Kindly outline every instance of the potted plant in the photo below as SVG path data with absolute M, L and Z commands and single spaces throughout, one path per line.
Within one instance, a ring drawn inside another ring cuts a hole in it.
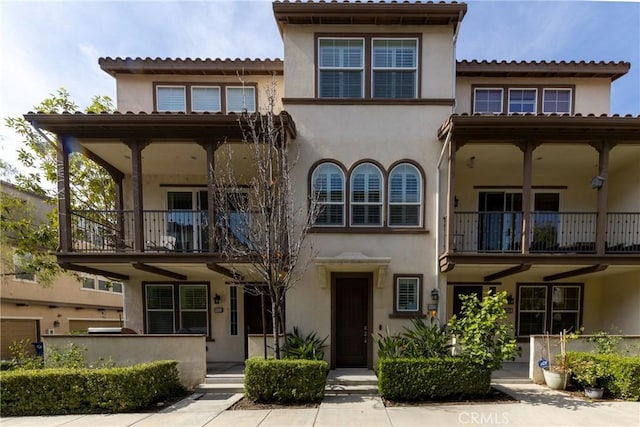
M 601 399 L 604 392 L 604 387 L 602 387 L 602 381 L 606 375 L 606 371 L 602 365 L 591 359 L 583 359 L 572 364 L 572 371 L 577 382 L 584 387 L 585 395 L 590 398 L 597 399 Z
M 560 355 L 556 357 L 556 364 L 551 364 L 544 359 L 541 359 L 538 364 L 542 368 L 546 384 L 552 389 L 557 390 L 563 390 L 566 388 L 571 371 L 567 362 L 566 348 L 567 338 L 568 335 L 566 330 L 560 331 L 560 337 L 559 341 L 560 345 Z M 546 335 L 547 353 L 549 360 L 551 360 L 550 351 L 550 340 L 548 332 Z

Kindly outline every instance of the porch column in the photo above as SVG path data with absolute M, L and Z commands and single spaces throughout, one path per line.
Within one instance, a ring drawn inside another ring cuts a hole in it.
M 590 144 L 599 152 L 599 171 L 598 176 L 602 181 L 601 185 L 597 188 L 597 206 L 596 239 L 596 253 L 599 255 L 604 255 L 606 248 L 607 210 L 608 190 L 608 173 L 609 153 L 614 144 L 609 141 Z
M 114 189 L 114 199 L 116 214 L 116 225 L 117 229 L 116 231 L 118 240 L 122 242 L 125 238 L 125 220 L 123 210 L 124 210 L 123 187 L 123 175 L 114 175 L 110 173 L 115 184 Z
M 456 152 L 459 147 L 455 139 L 451 139 L 449 146 L 448 161 L 448 171 L 447 194 L 447 201 L 446 226 L 445 230 L 446 236 L 445 253 L 452 253 L 454 246 L 454 234 L 455 226 L 454 228 L 455 192 L 455 160 Z
M 58 223 L 59 232 L 60 248 L 62 252 L 72 252 L 72 233 L 71 229 L 72 223 L 71 218 L 70 189 L 69 148 L 65 141 L 65 135 L 60 135 L 57 139 L 57 160 L 56 164 L 57 170 L 58 201 L 59 217 L 59 225 Z
M 206 166 L 208 202 L 207 209 L 208 209 L 207 213 L 208 231 L 207 236 L 209 241 L 208 248 L 209 253 L 215 253 L 217 249 L 216 232 L 216 199 L 215 172 L 215 152 L 219 146 L 219 144 L 212 141 L 198 141 L 198 144 L 204 148 L 206 152 Z
M 143 187 L 142 164 L 142 158 L 141 154 L 143 149 L 150 142 L 138 140 L 123 141 L 131 148 L 132 172 L 132 184 L 133 206 L 133 221 L 134 235 L 133 250 L 141 253 L 144 249 L 144 228 L 143 205 Z
M 529 253 L 530 242 L 532 226 L 532 211 L 531 207 L 532 191 L 532 156 L 534 149 L 540 144 L 530 141 L 523 141 L 516 144 L 523 152 L 523 174 L 522 197 L 522 221 L 520 241 L 521 243 L 521 253 L 525 254 Z

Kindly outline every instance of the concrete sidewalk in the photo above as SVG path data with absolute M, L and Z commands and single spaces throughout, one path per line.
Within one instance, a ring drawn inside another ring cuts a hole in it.
M 103 415 L 80 415 L 37 417 L 18 417 L 0 418 L 0 425 L 8 427 L 24 426 L 45 427 L 62 426 L 69 427 L 88 426 L 92 427 L 147 426 L 171 427 L 176 426 L 231 426 L 235 427 L 304 426 L 385 426 L 475 426 L 479 425 L 528 426 L 573 426 L 577 427 L 596 426 L 618 426 L 631 427 L 640 426 L 640 402 L 589 402 L 539 385 L 508 382 L 501 383 L 498 379 L 494 386 L 517 398 L 521 402 L 464 404 L 428 404 L 420 406 L 392 407 L 385 408 L 379 396 L 345 396 L 325 397 L 319 408 L 305 409 L 285 409 L 238 411 L 225 411 L 242 396 L 238 394 L 215 399 L 210 396 L 193 395 L 158 413 Z

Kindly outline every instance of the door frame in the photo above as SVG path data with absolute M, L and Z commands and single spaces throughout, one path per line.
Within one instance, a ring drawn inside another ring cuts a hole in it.
M 336 369 L 337 349 L 335 343 L 337 342 L 336 335 L 337 330 L 336 294 L 337 279 L 362 278 L 367 279 L 367 327 L 370 335 L 367 340 L 366 359 L 367 359 L 366 366 L 369 369 L 373 369 L 373 339 L 371 335 L 373 332 L 373 272 L 331 272 L 331 354 L 330 369 Z

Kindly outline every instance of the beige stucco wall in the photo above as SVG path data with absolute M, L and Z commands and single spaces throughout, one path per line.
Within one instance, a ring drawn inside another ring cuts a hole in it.
M 611 80 L 606 78 L 514 78 L 464 77 L 458 77 L 456 81 L 456 113 L 469 113 L 473 112 L 472 99 L 473 94 L 472 85 L 490 85 L 520 87 L 537 86 L 542 85 L 575 87 L 574 102 L 574 112 L 584 114 L 608 114 L 610 110 L 610 90 Z
M 150 112 L 154 110 L 153 99 L 153 82 L 167 83 L 171 82 L 182 83 L 225 83 L 242 85 L 243 81 L 247 85 L 257 84 L 257 108 L 261 111 L 266 111 L 267 101 L 265 91 L 273 82 L 280 96 L 276 98 L 274 109 L 277 113 L 282 110 L 281 98 L 283 82 L 282 76 L 246 76 L 242 77 L 236 76 L 211 76 L 189 75 L 144 75 L 118 74 L 116 78 L 117 82 L 117 109 L 122 112 Z
M 99 336 L 83 335 L 68 335 L 66 336 L 53 336 L 43 337 L 46 358 L 46 348 L 55 347 L 61 349 L 73 344 L 86 348 L 85 359 L 89 361 L 96 361 L 100 359 L 111 360 L 119 366 L 129 366 L 141 363 L 162 360 L 176 360 L 181 383 L 186 387 L 191 389 L 203 382 L 206 375 L 205 340 L 204 336 L 184 335 L 164 335 L 160 336 L 142 335 L 103 335 Z
M 365 34 L 392 34 L 396 36 L 402 33 L 413 35 L 422 34 L 421 64 L 420 74 L 421 84 L 421 98 L 451 98 L 453 89 L 452 75 L 453 71 L 453 26 L 354 26 L 328 25 L 317 27 L 302 25 L 287 25 L 283 36 L 285 63 L 285 96 L 289 98 L 313 98 L 315 94 L 315 32 L 323 35 L 338 34 L 342 36 L 352 34 L 356 37 Z

